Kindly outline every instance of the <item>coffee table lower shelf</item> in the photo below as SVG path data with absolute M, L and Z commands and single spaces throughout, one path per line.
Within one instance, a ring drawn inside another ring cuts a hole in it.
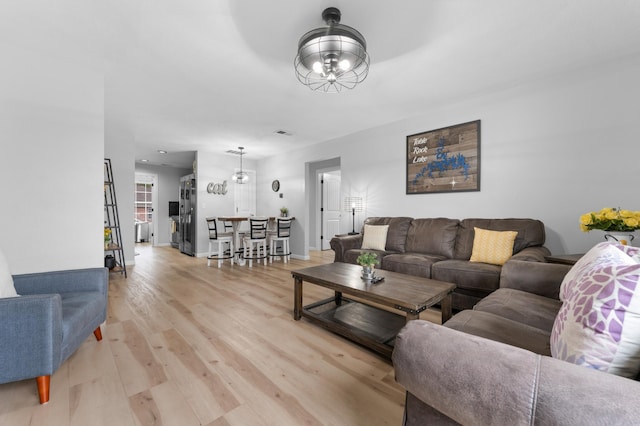
M 326 329 L 331 331 L 375 351 L 387 358 L 391 359 L 396 335 L 406 323 L 406 317 L 343 297 L 338 305 L 335 298 L 328 298 L 303 307 L 301 315 Z

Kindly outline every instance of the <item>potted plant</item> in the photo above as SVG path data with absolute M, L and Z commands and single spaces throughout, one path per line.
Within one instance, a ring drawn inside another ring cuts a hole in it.
M 288 208 L 286 207 L 282 207 L 280 208 L 281 216 L 283 217 L 287 217 L 288 215 Z
M 372 279 L 374 276 L 374 268 L 376 264 L 379 264 L 376 253 L 369 252 L 365 252 L 360 254 L 356 260 L 358 264 L 363 267 L 363 279 Z
M 104 229 L 104 247 L 106 251 L 107 249 L 108 251 L 111 240 L 111 229 L 105 228 Z

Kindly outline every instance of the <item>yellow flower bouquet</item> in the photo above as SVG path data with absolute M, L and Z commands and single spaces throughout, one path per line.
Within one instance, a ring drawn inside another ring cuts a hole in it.
M 111 238 L 111 229 L 105 228 L 104 229 L 104 242 L 106 243 L 110 242 Z
M 610 232 L 631 232 L 640 229 L 640 211 L 623 210 L 619 208 L 604 208 L 598 212 L 591 212 L 584 214 L 580 217 L 580 229 L 584 232 L 588 232 L 595 229 Z

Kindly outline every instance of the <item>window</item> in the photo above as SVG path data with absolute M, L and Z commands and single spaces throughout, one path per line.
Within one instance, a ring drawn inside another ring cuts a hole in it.
M 145 222 L 152 222 L 152 214 L 153 210 L 152 205 L 152 191 L 153 185 L 150 183 L 141 183 L 136 183 L 135 196 L 135 208 L 134 212 L 136 221 Z

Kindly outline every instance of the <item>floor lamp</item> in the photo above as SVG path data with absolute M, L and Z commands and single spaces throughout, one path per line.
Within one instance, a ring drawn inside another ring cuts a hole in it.
M 361 212 L 363 209 L 362 198 L 358 197 L 346 197 L 345 200 L 344 210 L 352 212 L 352 231 L 347 234 L 350 235 L 355 235 L 359 233 L 355 231 L 355 212 Z

